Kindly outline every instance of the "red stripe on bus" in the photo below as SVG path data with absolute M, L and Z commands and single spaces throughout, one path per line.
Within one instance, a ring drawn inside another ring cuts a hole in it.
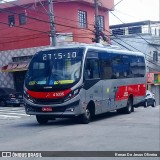
M 133 95 L 133 97 L 144 96 L 146 95 L 146 84 L 136 84 L 136 85 L 120 86 L 118 87 L 118 91 L 116 93 L 116 101 L 124 100 L 128 99 L 130 95 Z
M 62 98 L 68 95 L 71 91 L 71 89 L 68 89 L 68 90 L 53 92 L 36 92 L 28 90 L 27 91 L 27 92 L 31 97 L 39 99 L 51 99 Z

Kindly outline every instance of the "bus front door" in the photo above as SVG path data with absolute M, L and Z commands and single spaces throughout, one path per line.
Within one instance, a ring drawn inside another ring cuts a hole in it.
M 86 61 L 84 77 L 85 77 L 85 83 L 84 81 L 86 92 L 85 96 L 86 98 L 86 103 L 88 103 L 92 101 L 94 102 L 95 106 L 95 114 L 98 114 L 102 112 L 101 108 L 102 98 L 103 94 L 102 96 L 102 81 L 100 79 L 99 66 L 99 62 L 97 58 L 88 58 Z

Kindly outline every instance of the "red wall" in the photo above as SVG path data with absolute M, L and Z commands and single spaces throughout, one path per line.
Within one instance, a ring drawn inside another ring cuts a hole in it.
M 50 44 L 49 37 L 50 25 L 48 16 L 42 6 L 37 4 L 30 4 L 28 9 L 26 9 L 19 7 L 4 9 L 11 12 L 20 13 L 26 13 L 27 17 L 27 24 L 23 25 L 19 25 L 19 19 L 17 14 L 15 14 L 15 25 L 19 27 L 12 26 L 14 27 L 9 27 L 8 24 L 8 15 L 14 15 L 11 13 L 7 13 L 1 12 L 0 15 L 0 51 L 3 50 L 8 50 L 33 47 L 49 45 Z M 91 37 L 92 38 L 93 38 L 94 22 L 94 10 L 93 6 L 81 3 L 75 2 L 70 2 L 69 4 L 67 3 L 58 3 L 54 4 L 55 20 L 56 25 L 55 25 L 57 33 L 67 33 L 72 32 L 74 36 L 74 40 L 75 42 L 79 42 L 92 43 Z M 87 29 L 83 29 L 79 28 L 78 23 L 78 10 L 88 11 L 87 12 L 88 27 Z M 99 11 L 99 15 L 101 15 L 105 16 L 105 29 L 109 31 L 109 19 L 108 12 L 103 9 Z M 47 22 L 38 21 L 38 20 L 31 19 L 28 17 L 34 17 L 42 20 Z M 31 29 L 36 30 L 38 31 L 33 31 L 25 29 L 24 30 L 24 28 L 28 28 Z M 45 6 L 47 10 L 47 3 Z M 7 24 L 2 24 L 2 23 L 6 23 Z M 19 28 L 20 27 L 25 27 L 23 28 Z M 108 34 L 107 31 L 106 34 Z
M 19 25 L 19 20 L 18 15 L 20 13 L 26 13 L 27 16 L 40 18 L 48 21 L 47 16 L 44 14 L 37 12 L 37 10 L 42 10 L 42 8 L 38 6 L 37 5 L 36 10 L 35 10 L 30 7 L 30 9 L 24 9 L 19 7 L 6 9 L 5 10 L 16 13 L 19 13 L 17 14 L 9 13 L 1 13 L 0 15 L 0 50 L 9 50 L 21 48 L 25 48 L 38 46 L 45 45 L 49 44 L 49 37 L 48 39 L 49 30 L 49 23 L 46 23 L 35 20 L 28 18 L 27 19 L 27 23 L 24 25 Z M 14 15 L 15 17 L 15 25 L 19 27 L 12 26 L 14 27 L 9 27 L 8 24 L 8 15 Z M 38 31 L 34 31 L 28 29 L 30 29 L 36 30 Z M 7 24 L 2 24 L 1 22 L 3 22 Z M 44 32 L 48 32 L 48 33 L 42 33 Z M 29 28 L 27 29 L 23 29 L 25 28 Z

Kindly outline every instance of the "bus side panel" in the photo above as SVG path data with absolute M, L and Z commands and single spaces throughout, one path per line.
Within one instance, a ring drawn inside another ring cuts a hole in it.
M 114 110 L 116 107 L 115 103 L 116 93 L 116 89 L 117 85 L 116 84 L 116 80 L 103 80 L 103 96 L 102 107 L 102 111 L 103 113 L 109 111 Z
M 143 100 L 145 95 L 146 89 L 145 78 L 133 78 L 135 79 L 130 78 L 131 79 L 122 79 L 104 80 L 103 83 L 103 99 L 102 108 L 102 112 L 105 112 L 121 108 L 126 107 L 129 96 L 132 95 L 133 97 L 133 104 L 135 104 Z
M 95 105 L 95 114 L 99 114 L 102 113 L 101 105 L 102 101 L 102 81 L 98 80 L 86 80 L 85 85 L 84 87 L 86 91 L 85 96 L 86 98 L 85 102 L 88 106 L 89 102 L 93 101 Z

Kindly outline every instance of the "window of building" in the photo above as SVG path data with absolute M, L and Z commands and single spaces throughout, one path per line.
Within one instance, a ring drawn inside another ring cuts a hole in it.
M 9 15 L 8 18 L 8 23 L 10 27 L 15 26 L 15 19 L 14 15 Z
M 26 17 L 25 13 L 21 13 L 20 15 L 19 13 L 19 24 L 21 25 L 26 24 Z
M 141 26 L 137 26 L 135 27 L 129 27 L 129 34 L 133 34 L 142 33 L 142 30 Z
M 157 51 L 153 51 L 153 61 L 156 62 L 158 61 L 158 52 Z
M 149 33 L 149 29 L 148 25 L 144 25 L 140 28 L 142 28 L 142 33 Z
M 87 28 L 87 13 L 88 12 L 84 11 L 79 10 L 78 13 L 79 22 L 79 26 L 82 28 Z
M 112 35 L 125 35 L 125 28 L 121 28 L 117 29 L 113 29 L 112 31 Z
M 160 29 L 157 27 L 153 28 L 152 29 L 152 35 L 159 36 L 160 34 Z
M 104 16 L 99 15 L 98 17 L 98 21 L 99 29 L 100 31 L 104 31 Z

